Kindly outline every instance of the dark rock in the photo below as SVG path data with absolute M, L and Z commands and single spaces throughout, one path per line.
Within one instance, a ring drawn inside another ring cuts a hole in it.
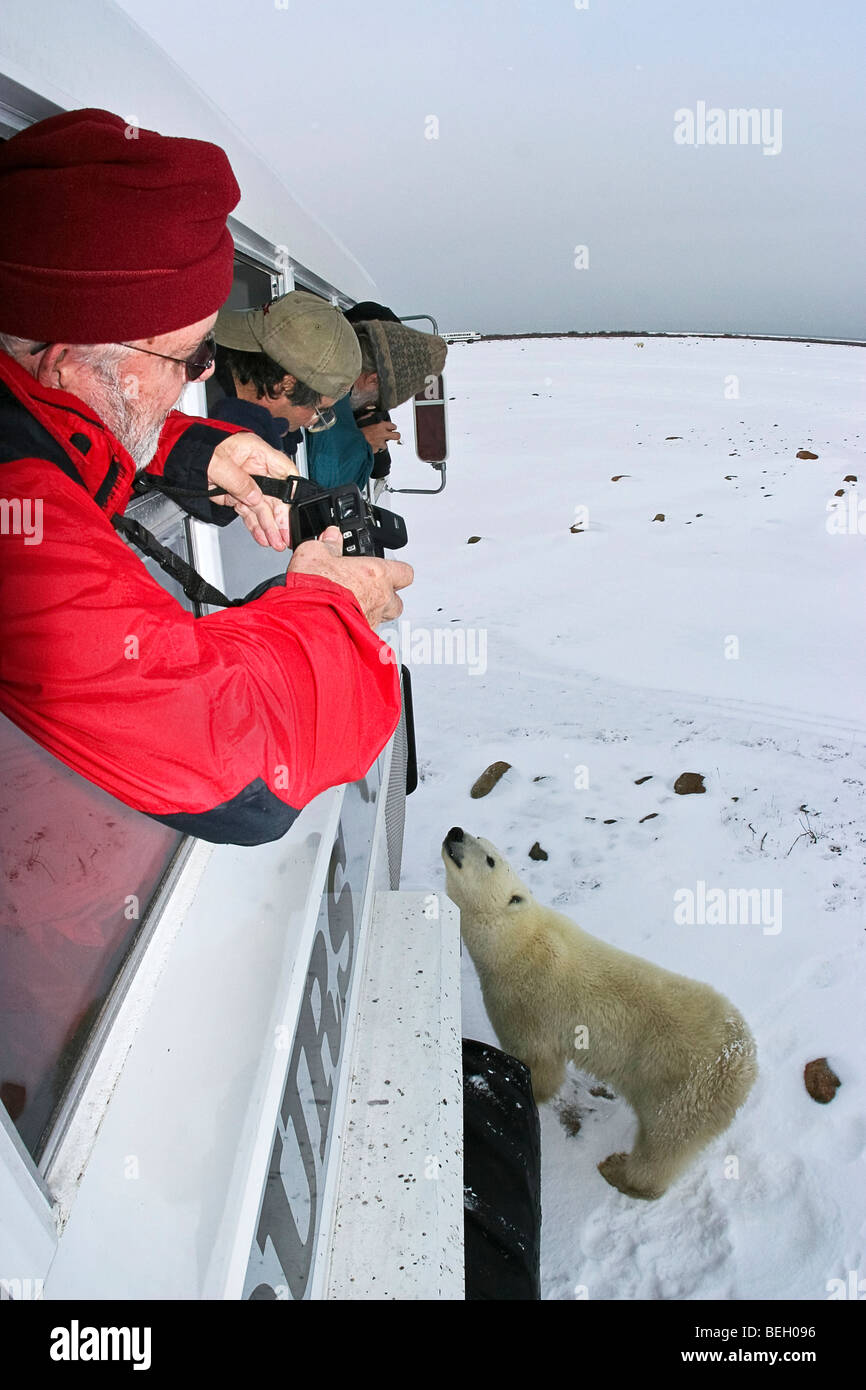
M 807 1063 L 804 1069 L 804 1080 L 807 1091 L 816 1102 L 823 1104 L 829 1103 L 834 1097 L 838 1088 L 842 1083 L 829 1066 L 826 1057 L 822 1057 Z
M 473 785 L 470 792 L 471 799 L 479 799 L 487 795 L 511 767 L 509 763 L 502 761 L 497 761 L 486 768 Z
M 815 460 L 820 456 L 806 449 L 801 449 L 796 453 L 796 458 L 803 460 Z
M 653 521 L 657 521 L 664 522 L 665 520 L 665 514 L 661 513 L 658 513 L 653 517 Z
M 537 840 L 531 848 L 529 852 L 529 858 L 536 861 L 545 861 L 549 858 L 548 854 L 540 845 Z
M 843 481 L 846 482 L 857 482 L 858 480 L 856 475 L 846 475 Z
M 643 823 L 648 820 L 657 817 L 658 813 L 650 813 L 640 819 L 639 823 Z
M 482 538 L 476 535 L 477 536 L 472 536 L 468 539 L 467 544 L 471 544 L 478 543 Z
M 703 775 L 691 772 L 685 772 L 678 777 L 674 784 L 674 791 L 678 794 L 682 795 L 700 793 L 704 793 L 706 789 L 704 784 Z

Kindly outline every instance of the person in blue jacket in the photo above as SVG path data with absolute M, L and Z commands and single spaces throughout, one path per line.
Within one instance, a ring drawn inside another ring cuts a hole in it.
M 443 338 L 405 327 L 389 309 L 371 303 L 348 311 L 347 317 L 352 319 L 361 354 L 361 369 L 348 396 L 339 400 L 334 408 L 336 423 L 328 432 L 308 433 L 306 439 L 309 476 L 323 488 L 352 483 L 364 488 L 371 476 L 385 476 L 375 468 L 376 456 L 387 450 L 388 442 L 400 442 L 399 434 L 386 412 L 411 398 L 443 370 L 447 348 Z M 366 310 L 371 314 L 367 319 L 357 319 L 357 313 Z

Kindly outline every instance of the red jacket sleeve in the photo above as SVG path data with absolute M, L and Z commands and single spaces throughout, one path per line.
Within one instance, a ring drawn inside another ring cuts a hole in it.
M 172 411 L 163 425 L 155 455 L 145 472 L 163 477 L 166 483 L 175 488 L 204 493 L 210 486 L 207 471 L 214 450 L 227 435 L 246 432 L 243 427 L 219 421 L 191 417 L 179 411 Z M 238 516 L 233 508 L 214 504 L 203 497 L 175 498 L 178 505 L 190 514 L 208 523 L 223 526 L 230 524 Z
M 195 417 L 175 409 L 167 416 L 160 433 L 157 449 L 152 460 L 147 467 L 147 471 L 160 475 L 164 474 L 172 456 L 182 457 L 177 445 L 188 440 L 191 430 L 194 434 L 199 430 L 210 431 L 210 453 L 222 438 L 233 433 L 251 433 L 242 426 L 218 420 Z
M 4 465 L 4 491 L 42 500 L 42 539 L 5 534 L 0 542 L 0 707 L 18 725 L 61 760 L 132 807 L 162 817 L 209 812 L 260 786 L 286 807 L 300 808 L 323 789 L 363 776 L 394 731 L 400 712 L 399 676 L 389 650 L 370 629 L 354 596 L 341 586 L 312 576 L 291 576 L 246 606 L 194 619 L 156 582 L 83 489 L 56 470 L 47 489 L 45 463 L 24 460 Z

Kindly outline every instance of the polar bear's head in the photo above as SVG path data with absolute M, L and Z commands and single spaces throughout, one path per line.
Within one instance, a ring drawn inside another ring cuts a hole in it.
M 501 921 L 504 915 L 517 914 L 532 902 L 532 897 L 506 860 L 490 841 L 473 836 L 458 826 L 448 832 L 442 846 L 442 856 L 446 869 L 446 892 L 460 910 L 476 919 L 495 919 Z

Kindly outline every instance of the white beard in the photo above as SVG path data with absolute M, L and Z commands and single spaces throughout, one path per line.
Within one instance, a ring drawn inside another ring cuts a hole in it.
M 354 387 L 350 393 L 350 405 L 353 410 L 357 410 L 366 405 L 372 404 L 378 400 L 378 388 L 363 390 L 355 390 Z
M 167 416 L 178 402 L 155 418 L 142 411 L 139 403 L 124 392 L 118 367 L 115 363 L 95 362 L 92 369 L 100 384 L 98 410 L 104 422 L 134 460 L 137 473 L 143 470 L 151 461 L 157 448 L 159 437 Z

